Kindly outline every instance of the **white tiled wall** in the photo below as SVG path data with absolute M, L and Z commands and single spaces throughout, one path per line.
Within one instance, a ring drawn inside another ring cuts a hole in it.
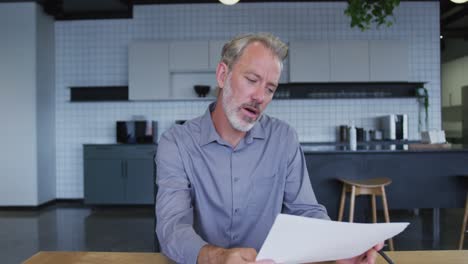
M 133 19 L 86 21 L 66 21 L 56 22 L 56 101 L 57 167 L 57 198 L 83 198 L 83 172 L 82 143 L 115 143 L 115 121 L 131 119 L 133 115 L 142 115 L 159 122 L 160 132 L 166 129 L 177 119 L 188 119 L 204 113 L 209 101 L 188 101 L 113 103 L 69 103 L 69 86 L 128 85 L 127 63 L 128 58 L 127 47 L 132 41 L 143 40 L 218 39 L 227 39 L 239 33 L 263 31 L 272 32 L 284 40 L 312 40 L 327 39 L 331 40 L 364 39 L 400 39 L 409 42 L 409 57 L 410 81 L 425 81 L 430 94 L 430 128 L 440 128 L 440 67 L 439 44 L 439 2 L 402 2 L 396 13 L 396 22 L 392 27 L 363 32 L 349 27 L 349 20 L 343 13 L 346 3 L 272 3 L 238 4 L 230 7 L 217 4 L 135 6 Z M 420 109 L 416 99 L 344 99 L 340 100 L 297 100 L 272 102 L 266 112 L 288 122 L 295 127 L 302 141 L 335 141 L 335 126 L 354 120 L 356 125 L 371 128 L 375 125 L 374 116 L 392 113 L 408 113 L 410 122 L 410 139 L 418 138 L 418 113 Z M 288 81 L 288 65 L 286 61 L 282 81 Z

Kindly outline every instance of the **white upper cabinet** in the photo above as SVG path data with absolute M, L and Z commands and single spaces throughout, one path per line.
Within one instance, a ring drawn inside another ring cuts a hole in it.
M 408 49 L 407 42 L 395 40 L 378 40 L 369 42 L 370 64 L 370 81 L 409 81 Z
M 290 82 L 330 82 L 330 49 L 328 41 L 294 41 L 289 44 L 289 48 Z
M 199 71 L 208 70 L 209 66 L 209 48 L 208 41 L 176 41 L 170 43 L 170 50 L 169 54 L 170 62 L 170 71 Z
M 330 43 L 330 49 L 331 81 L 344 82 L 366 82 L 370 80 L 369 63 L 369 41 L 353 40 L 347 40 L 345 41 L 335 41 Z
M 170 97 L 169 72 L 169 44 L 164 42 L 143 42 L 139 43 L 132 43 L 129 48 L 129 100 L 143 100 L 166 99 Z
M 218 64 L 221 58 L 221 55 L 222 49 L 226 41 L 214 40 L 213 41 L 209 41 L 209 69 L 215 71 Z
M 289 46 L 290 48 L 290 82 L 380 82 L 403 81 L 409 81 L 408 46 L 404 41 L 384 40 L 380 41 L 356 40 L 345 40 L 343 41 L 292 41 Z

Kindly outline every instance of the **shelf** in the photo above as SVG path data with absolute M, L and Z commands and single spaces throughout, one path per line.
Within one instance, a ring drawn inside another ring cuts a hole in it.
M 87 102 L 108 101 L 128 101 L 129 97 L 128 96 L 128 86 L 92 86 L 88 87 L 70 87 L 70 102 Z
M 333 83 L 288 83 L 280 84 L 274 96 L 275 99 L 346 99 L 369 98 L 413 98 L 417 97 L 416 92 L 417 88 L 424 87 L 424 82 L 335 82 Z

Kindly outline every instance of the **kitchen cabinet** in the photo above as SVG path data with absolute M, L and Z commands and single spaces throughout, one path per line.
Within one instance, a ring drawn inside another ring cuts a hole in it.
M 155 191 L 155 171 L 153 158 L 155 154 L 156 145 L 84 145 L 84 199 L 86 204 L 153 204 Z
M 170 72 L 185 71 L 189 72 L 193 71 L 208 70 L 209 64 L 209 50 L 208 41 L 176 41 L 170 43 L 170 51 L 169 55 L 170 61 Z
M 213 41 L 209 41 L 209 69 L 213 71 L 216 71 L 216 68 L 221 58 L 221 55 L 222 49 L 226 41 L 222 40 L 211 40 Z
M 409 79 L 408 48 L 406 42 L 395 40 L 377 40 L 375 41 L 369 41 L 370 76 L 370 81 L 408 81 Z
M 290 82 L 330 82 L 330 49 L 328 41 L 296 41 L 289 44 L 290 68 Z
M 129 100 L 144 100 L 167 99 L 170 97 L 170 87 L 169 83 L 170 78 L 169 71 L 169 44 L 166 42 L 142 42 L 138 43 L 132 43 L 129 48 Z
M 348 41 L 330 42 L 330 67 L 331 69 L 330 76 L 331 81 L 344 82 L 353 82 L 368 81 L 370 80 L 369 65 L 369 41 L 353 40 L 346 40 Z
M 129 48 L 129 100 L 150 100 L 193 99 L 198 98 L 193 89 L 193 85 L 209 85 L 213 88 L 210 96 L 214 95 L 214 91 L 216 86 L 215 71 L 221 55 L 222 48 L 225 43 L 223 40 L 212 40 L 208 41 L 189 41 L 153 42 L 140 42 L 132 43 Z
M 291 41 L 289 45 L 290 49 L 290 82 L 407 82 L 409 79 L 408 49 L 407 45 L 404 41 L 394 40 L 379 40 L 375 41 L 361 40 L 348 40 L 344 41 Z

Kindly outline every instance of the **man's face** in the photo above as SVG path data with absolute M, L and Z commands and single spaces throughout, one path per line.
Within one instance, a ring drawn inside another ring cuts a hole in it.
M 259 42 L 255 42 L 248 45 L 244 50 L 242 55 L 234 65 L 224 80 L 224 86 L 219 86 L 223 88 L 222 101 L 222 105 L 227 118 L 234 129 L 245 132 L 249 131 L 259 119 L 267 106 L 271 102 L 274 93 L 277 87 L 281 72 L 281 68 L 279 60 L 271 51 Z

